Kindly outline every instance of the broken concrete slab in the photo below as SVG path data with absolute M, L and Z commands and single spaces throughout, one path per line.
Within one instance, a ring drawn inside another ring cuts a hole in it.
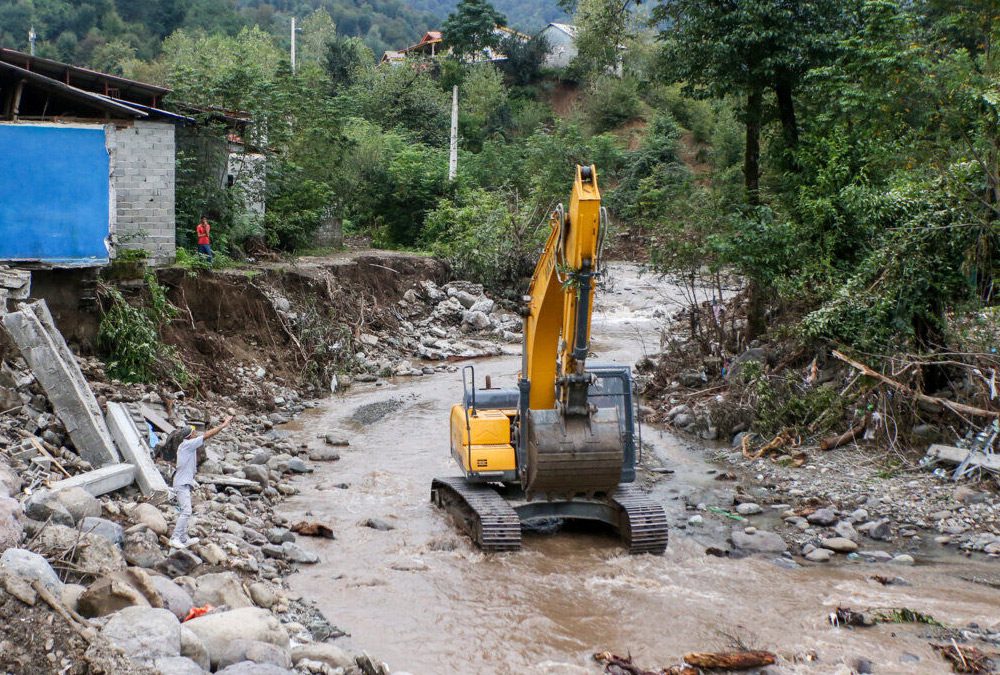
M 71 487 L 81 487 L 95 497 L 126 487 L 134 481 L 136 470 L 132 464 L 120 463 L 77 475 L 67 479 L 55 482 L 49 484 L 49 489 L 55 491 Z
M 57 415 L 63 423 L 79 454 L 94 467 L 101 467 L 119 462 L 119 457 L 97 402 L 74 357 L 54 323 L 44 300 L 29 304 L 21 304 L 19 310 L 3 315 L 2 322 L 45 391 Z
M 135 424 L 128 410 L 123 404 L 115 402 L 107 402 L 107 424 L 112 436 L 124 460 L 135 467 L 135 480 L 144 496 L 158 498 L 166 498 L 168 490 L 168 486 L 152 459 L 150 449 Z
M 23 300 L 28 298 L 30 294 L 31 282 L 31 272 L 27 270 L 16 269 L 12 269 L 6 266 L 0 266 L 0 314 L 7 313 L 7 299 L 19 299 Z
M 139 408 L 144 419 L 151 423 L 155 427 L 168 434 L 173 432 L 177 428 L 173 425 L 157 412 L 143 403 Z

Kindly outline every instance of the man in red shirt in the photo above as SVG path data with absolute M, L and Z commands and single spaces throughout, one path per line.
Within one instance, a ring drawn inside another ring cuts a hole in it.
M 202 257 L 207 258 L 209 265 L 212 266 L 213 256 L 210 244 L 210 225 L 206 216 L 202 216 L 200 223 L 197 225 L 198 247 L 198 252 Z

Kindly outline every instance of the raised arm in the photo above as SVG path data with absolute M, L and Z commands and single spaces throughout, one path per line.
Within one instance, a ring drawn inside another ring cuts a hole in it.
M 227 416 L 220 425 L 205 432 L 203 437 L 205 441 L 209 440 L 230 424 L 232 420 L 232 416 Z

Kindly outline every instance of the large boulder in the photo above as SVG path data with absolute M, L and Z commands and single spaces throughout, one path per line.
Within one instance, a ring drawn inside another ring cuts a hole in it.
M 93 534 L 84 534 L 77 546 L 74 561 L 77 567 L 81 572 L 95 576 L 125 569 L 127 565 L 120 548 L 104 536 Z
M 252 606 L 252 602 L 243 589 L 238 577 L 233 572 L 222 572 L 220 573 L 208 574 L 198 577 L 196 589 L 193 595 L 193 600 L 196 606 L 212 605 L 217 606 L 225 605 L 232 609 Z
M 54 498 L 67 509 L 73 518 L 75 523 L 78 523 L 87 517 L 97 517 L 101 515 L 102 509 L 100 501 L 84 489 L 80 487 L 72 487 L 59 490 L 54 493 Z
M 128 607 L 112 615 L 102 630 L 103 635 L 116 645 L 122 648 L 134 662 L 147 663 L 159 658 L 180 656 L 181 646 L 180 629 L 181 625 L 177 618 L 166 609 L 145 607 Z
M 292 664 L 288 650 L 266 642 L 254 641 L 242 639 L 237 639 L 230 642 L 227 646 L 219 663 L 219 668 L 223 668 L 246 661 L 263 664 L 269 664 L 285 668 L 290 668 Z
M 157 536 L 152 530 L 144 528 L 126 534 L 122 553 L 129 564 L 145 568 L 152 568 L 164 560 L 165 556 L 160 548 Z
M 212 666 L 217 667 L 229 642 L 238 638 L 267 642 L 286 649 L 289 644 L 288 635 L 276 617 L 267 610 L 254 607 L 246 607 L 222 612 L 211 613 L 185 622 L 185 626 L 197 635 L 207 648 Z
M 244 661 L 216 671 L 217 675 L 295 675 L 294 671 L 289 670 L 272 664 L 265 664 L 255 663 L 251 661 Z
M 156 658 L 149 662 L 149 665 L 157 669 L 161 675 L 205 675 L 207 668 L 204 668 L 192 659 L 182 656 L 170 657 Z
M 19 474 L 15 471 L 4 461 L 0 459 L 0 496 L 16 497 L 20 494 L 22 486 L 22 480 Z
M 166 536 L 169 532 L 169 527 L 165 518 L 159 509 L 154 505 L 147 503 L 140 503 L 135 508 L 132 514 L 136 521 L 145 525 L 158 535 Z
M 84 617 L 94 617 L 108 615 L 130 606 L 149 607 L 163 607 L 163 601 L 150 575 L 140 568 L 130 568 L 126 570 L 112 573 L 97 580 L 81 595 L 77 603 L 78 610 Z
M 782 553 L 787 550 L 787 546 L 782 538 L 775 533 L 762 530 L 757 530 L 749 534 L 743 530 L 734 530 L 731 536 L 734 547 L 740 551 L 751 553 Z
M 0 552 L 16 547 L 20 544 L 23 534 L 23 529 L 19 519 L 22 513 L 21 505 L 17 500 L 0 495 Z
M 291 651 L 292 664 L 297 664 L 304 659 L 323 663 L 333 668 L 349 668 L 355 665 L 354 659 L 341 648 L 329 643 L 309 643 L 294 646 Z
M 182 624 L 181 629 L 181 655 L 186 657 L 197 663 L 202 669 L 208 671 L 211 667 L 208 652 L 200 638 L 188 628 Z
M 24 549 L 16 548 L 9 548 L 0 555 L 0 570 L 18 575 L 29 581 L 38 580 L 41 585 L 58 597 L 62 594 L 62 583 L 45 558 L 38 554 Z
M 187 617 L 194 604 L 190 595 L 183 587 L 166 577 L 158 575 L 152 575 L 152 582 L 160 596 L 163 606 L 170 611 L 182 621 Z
M 89 533 L 95 534 L 106 538 L 113 543 L 120 547 L 124 544 L 125 536 L 124 529 L 117 523 L 104 518 L 93 516 L 89 516 L 82 519 L 79 525 L 80 531 L 86 534 Z
M 52 492 L 48 490 L 39 490 L 30 496 L 24 503 L 24 509 L 25 515 L 34 520 L 53 523 L 71 527 L 75 525 L 74 519 L 66 507 L 57 500 Z

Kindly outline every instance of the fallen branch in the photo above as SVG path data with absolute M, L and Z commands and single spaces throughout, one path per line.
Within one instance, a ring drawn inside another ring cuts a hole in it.
M 66 621 L 75 632 L 88 642 L 92 644 L 97 635 L 94 629 L 88 626 L 86 620 L 67 607 L 36 579 L 31 582 L 32 589 L 61 617 Z
M 975 647 L 967 645 L 957 645 L 953 639 L 952 644 L 930 644 L 932 648 L 940 653 L 945 660 L 951 663 L 953 672 L 958 673 L 966 673 L 975 675 L 991 673 L 995 672 L 994 665 L 1000 654 L 989 652 L 985 652 Z
M 754 668 L 774 664 L 776 660 L 776 655 L 766 651 L 751 651 L 749 652 L 702 653 L 693 653 L 684 655 L 683 659 L 686 663 L 700 668 L 738 670 Z
M 833 449 L 852 441 L 856 440 L 859 436 L 863 434 L 866 428 L 868 420 L 866 415 L 857 426 L 840 435 L 831 437 L 821 440 L 820 448 L 825 451 Z
M 917 400 L 947 408 L 956 413 L 979 417 L 1000 418 L 1000 411 L 993 411 L 971 406 L 924 394 L 871 369 L 867 366 L 848 357 L 837 350 L 833 350 L 832 355 L 867 375 L 875 378 L 901 392 L 911 396 Z

